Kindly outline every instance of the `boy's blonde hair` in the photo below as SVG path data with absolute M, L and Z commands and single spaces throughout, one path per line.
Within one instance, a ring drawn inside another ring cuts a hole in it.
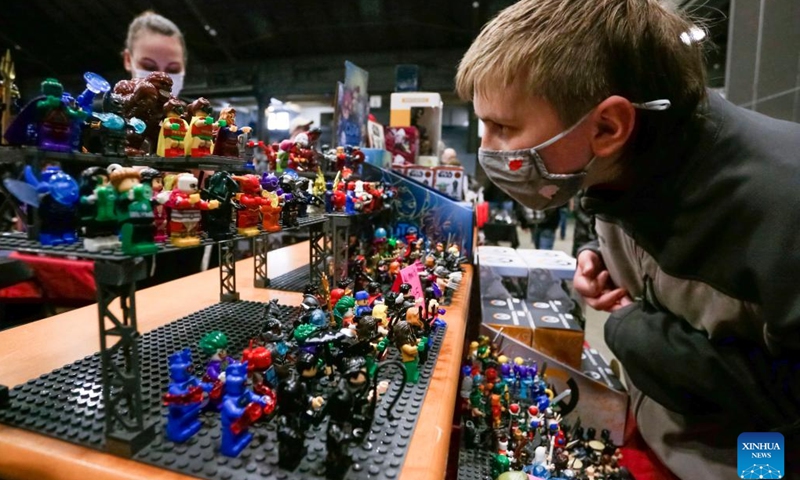
M 705 96 L 705 71 L 702 48 L 689 32 L 693 25 L 689 20 L 655 0 L 522 0 L 502 11 L 486 25 L 460 62 L 456 78 L 456 90 L 464 100 L 509 86 L 515 79 L 522 82 L 527 91 L 549 101 L 564 124 L 572 124 L 608 96 L 619 95 L 637 103 L 665 98 L 673 103 L 666 116 L 675 120 L 691 115 Z

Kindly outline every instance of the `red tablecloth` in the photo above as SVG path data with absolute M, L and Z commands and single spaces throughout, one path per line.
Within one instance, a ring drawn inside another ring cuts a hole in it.
M 48 300 L 57 302 L 62 301 L 83 303 L 96 301 L 96 286 L 94 278 L 94 262 L 86 260 L 74 260 L 62 258 L 22 254 L 14 252 L 8 257 L 22 260 L 33 269 L 40 284 L 47 294 Z M 26 300 L 42 298 L 42 293 L 34 282 L 24 282 L 15 286 L 0 290 L 0 298 Z

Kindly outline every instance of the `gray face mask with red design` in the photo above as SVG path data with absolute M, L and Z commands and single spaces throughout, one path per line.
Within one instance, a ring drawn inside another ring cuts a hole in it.
M 566 130 L 535 147 L 517 150 L 497 150 L 479 149 L 478 160 L 491 181 L 522 205 L 535 210 L 541 210 L 563 206 L 582 188 L 583 182 L 596 157 L 592 157 L 579 172 L 564 174 L 549 173 L 543 161 L 539 151 L 553 144 L 570 133 L 588 117 L 588 113 Z M 670 101 L 665 99 L 642 103 L 632 103 L 635 108 L 647 110 L 664 110 L 670 107 Z

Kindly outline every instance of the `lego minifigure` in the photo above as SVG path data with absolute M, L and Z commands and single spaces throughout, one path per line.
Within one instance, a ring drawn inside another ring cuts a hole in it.
M 262 216 L 262 227 L 264 231 L 271 232 L 276 232 L 281 230 L 280 220 L 283 200 L 282 191 L 278 186 L 279 184 L 278 179 L 274 174 L 264 172 L 261 177 L 262 196 L 265 198 L 266 202 L 259 208 Z
M 221 110 L 217 123 L 218 127 L 215 132 L 214 139 L 213 155 L 236 158 L 240 156 L 239 149 L 239 145 L 243 143 L 242 138 L 246 139 L 251 131 L 251 127 L 237 127 L 236 122 L 236 110 L 232 107 L 226 107 Z M 265 151 L 269 147 L 260 142 L 258 143 Z
M 138 170 L 131 168 L 124 168 L 117 165 L 113 165 L 108 168 L 110 182 L 117 193 L 116 206 L 123 252 L 129 255 L 148 255 L 157 253 L 158 249 L 154 242 L 155 227 L 151 204 L 151 192 L 148 186 L 140 184 L 140 174 Z
M 203 382 L 214 383 L 220 380 L 220 374 L 226 370 L 229 359 L 227 352 L 228 344 L 227 336 L 222 331 L 212 331 L 205 335 L 200 341 L 198 345 L 199 349 L 210 358 L 207 364 L 205 373 L 203 378 Z
M 201 211 L 219 208 L 219 202 L 215 200 L 203 201 L 200 197 L 198 190 L 198 179 L 188 172 L 178 175 L 174 187 L 165 203 L 169 213 L 169 230 L 170 240 L 173 245 L 180 247 L 196 246 L 200 244 L 201 220 Z M 159 202 L 163 198 L 159 196 Z
M 333 317 L 335 321 L 335 325 L 337 329 L 348 327 L 352 321 L 354 314 L 353 310 L 355 307 L 355 298 L 348 296 L 342 296 L 336 303 L 333 309 Z
M 41 173 L 41 180 L 37 179 L 29 164 L 24 171 L 25 179 L 28 184 L 27 188 L 35 189 L 29 193 L 30 198 L 20 198 L 21 201 L 34 202 L 33 206 L 37 207 L 40 221 L 39 241 L 44 245 L 57 245 L 74 243 L 77 239 L 76 234 L 76 209 L 79 198 L 79 188 L 77 183 L 71 176 L 64 172 L 57 166 L 48 166 Z
M 279 446 L 279 464 L 283 469 L 294 470 L 306 453 L 305 434 L 314 419 L 306 413 L 310 410 L 317 411 L 324 405 L 323 397 L 313 397 L 307 389 L 307 384 L 301 380 L 299 374 L 292 370 L 286 377 L 280 380 L 278 388 L 278 396 L 280 400 L 277 411 L 278 419 L 277 433 Z
M 83 149 L 92 153 L 98 153 L 108 156 L 125 156 L 128 143 L 127 138 L 129 134 L 143 134 L 146 128 L 144 122 L 136 118 L 126 120 L 118 114 L 122 107 L 112 101 L 119 96 L 111 94 L 105 96 L 106 112 L 94 112 L 88 120 L 82 136 Z
M 257 395 L 246 389 L 247 373 L 247 363 L 232 362 L 226 367 L 225 392 L 221 412 L 221 438 L 220 453 L 226 456 L 237 457 L 252 439 L 253 434 L 248 431 L 250 426 L 262 416 L 267 405 L 267 399 Z
M 397 321 L 391 330 L 395 345 L 400 352 L 402 361 L 406 371 L 406 382 L 411 383 L 417 383 L 419 380 L 419 355 L 424 349 L 424 344 L 421 339 L 417 339 L 414 330 L 410 324 L 404 321 Z
M 370 384 L 366 368 L 366 361 L 361 357 L 353 357 L 345 360 L 342 371 L 343 377 L 329 399 L 327 408 L 329 415 L 326 437 L 327 456 L 325 464 L 327 479 L 340 479 L 347 471 L 352 461 L 348 453 L 348 445 L 361 443 L 370 430 L 373 412 L 368 408 L 375 405 L 369 399 Z
M 369 305 L 369 295 L 367 291 L 362 290 L 355 293 L 356 308 L 354 313 L 356 317 L 361 317 L 370 314 L 372 309 Z
M 167 392 L 163 398 L 163 403 L 168 408 L 166 427 L 166 436 L 171 442 L 181 443 L 186 441 L 199 431 L 202 425 L 199 419 L 200 411 L 202 406 L 204 390 L 200 381 L 189 373 L 192 364 L 191 349 L 187 348 L 168 357 L 171 382 Z
M 219 202 L 219 208 L 202 211 L 203 224 L 208 233 L 213 239 L 218 241 L 232 238 L 231 221 L 234 207 L 238 210 L 244 207 L 234 200 L 239 191 L 239 184 L 230 173 L 222 171 L 217 171 L 207 179 L 207 187 L 200 191 L 201 199 L 209 202 L 213 200 Z
M 237 211 L 236 225 L 238 234 L 246 236 L 254 236 L 260 233 L 258 226 L 260 221 L 259 214 L 259 209 L 268 202 L 262 195 L 259 177 L 252 174 L 231 177 L 238 182 L 240 187 L 241 192 L 236 195 L 236 199 L 244 208 Z
M 279 185 L 283 192 L 283 205 L 281 213 L 281 220 L 283 228 L 297 227 L 299 224 L 297 220 L 299 212 L 299 207 L 301 200 L 295 193 L 296 187 L 296 178 L 289 174 L 282 174 L 279 180 Z
M 117 233 L 117 218 L 115 212 L 115 195 L 113 187 L 109 185 L 108 171 L 103 167 L 91 167 L 86 169 L 81 173 L 80 200 L 78 211 L 80 234 L 83 238 L 83 246 L 87 251 L 96 252 L 105 249 L 113 249 L 119 246 L 120 242 Z
M 63 102 L 64 90 L 62 84 L 51 77 L 41 83 L 41 90 L 44 97 L 36 102 L 36 116 L 38 147 L 45 150 L 68 152 L 72 149 L 73 135 L 80 134 L 78 123 L 86 118 L 86 113 Z M 19 118 L 24 118 L 21 114 Z
M 184 106 L 181 101 L 175 98 L 170 98 L 163 106 L 165 117 L 160 126 L 157 148 L 157 155 L 165 157 L 180 157 L 185 155 L 185 141 L 188 130 L 188 125 L 182 117 L 185 111 Z
M 151 200 L 151 206 L 154 219 L 155 232 L 154 237 L 154 242 L 164 242 L 167 238 L 168 218 L 167 209 L 158 199 L 159 195 L 164 191 L 164 181 L 163 174 L 158 170 L 151 168 L 143 168 L 140 173 L 142 183 L 148 185 L 152 191 Z
M 172 80 L 166 72 L 151 72 L 144 78 L 120 81 L 114 86 L 113 93 L 121 97 L 123 104 L 121 115 L 126 119 L 137 118 L 142 120 L 146 125 L 146 129 L 143 135 L 129 135 L 126 153 L 130 156 L 149 154 L 152 150 L 152 146 L 157 144 L 161 131 L 160 127 L 165 114 L 165 105 L 170 99 L 170 93 L 172 89 Z M 179 155 L 183 155 L 182 146 Z M 176 98 L 177 105 L 182 105 Z
M 184 144 L 184 155 L 194 157 L 202 157 L 210 155 L 214 146 L 213 141 L 213 135 L 214 121 L 211 115 L 213 110 L 209 101 L 205 97 L 201 97 L 189 104 L 186 110 L 187 116 L 190 120 L 186 133 Z
M 351 339 L 350 343 L 345 345 L 343 350 L 346 357 L 359 356 L 365 358 L 368 375 L 373 376 L 376 366 L 376 357 L 377 351 L 375 342 L 379 340 L 381 336 L 378 330 L 378 320 L 372 316 L 366 315 L 357 320 L 355 331 L 356 335 Z

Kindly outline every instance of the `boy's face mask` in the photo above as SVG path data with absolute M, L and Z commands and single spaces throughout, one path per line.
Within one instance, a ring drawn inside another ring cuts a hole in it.
M 173 96 L 178 97 L 180 92 L 183 87 L 184 77 L 184 73 L 166 73 L 171 78 L 173 83 L 171 93 Z M 139 69 L 133 69 L 133 78 L 145 78 L 152 72 L 147 70 Z
M 541 210 L 558 207 L 566 204 L 581 188 L 584 180 L 596 157 L 592 157 L 579 172 L 566 174 L 555 174 L 548 171 L 541 157 L 539 151 L 553 144 L 570 133 L 588 117 L 589 112 L 569 128 L 535 147 L 517 150 L 495 150 L 479 149 L 478 160 L 491 181 L 522 205 L 535 210 Z M 670 101 L 663 99 L 649 102 L 631 104 L 636 108 L 648 110 L 664 110 L 670 107 Z

